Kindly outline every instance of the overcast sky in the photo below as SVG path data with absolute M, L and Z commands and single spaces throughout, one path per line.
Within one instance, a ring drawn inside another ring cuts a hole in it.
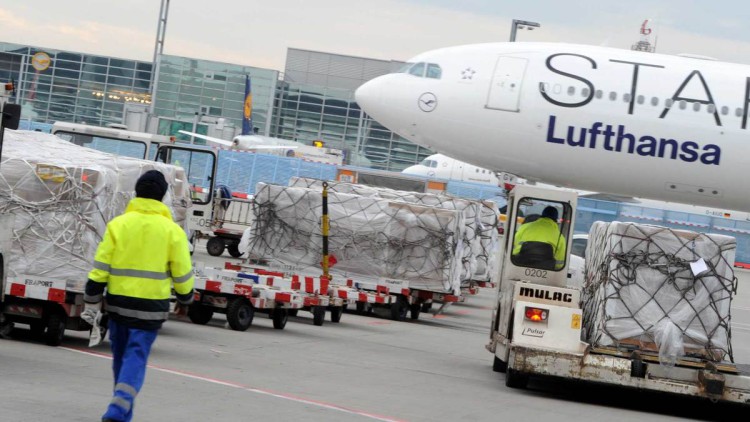
M 173 0 L 170 5 L 164 53 L 283 70 L 288 47 L 383 59 L 405 60 L 421 52 L 440 47 L 481 42 L 506 41 L 509 36 L 511 19 L 515 18 L 541 22 L 539 30 L 519 32 L 517 40 L 565 42 L 627 48 L 639 39 L 639 28 L 644 19 L 653 18 L 658 52 L 670 54 L 685 53 L 705 55 L 728 61 L 750 64 L 750 6 L 739 0 L 700 1 L 696 0 L 529 0 L 523 1 L 470 0 Z M 0 41 L 150 61 L 153 54 L 160 0 L 3 0 L 0 4 Z

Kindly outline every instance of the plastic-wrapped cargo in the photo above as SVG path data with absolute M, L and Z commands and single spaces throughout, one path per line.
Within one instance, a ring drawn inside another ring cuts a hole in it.
M 117 156 L 78 146 L 51 135 L 36 132 L 6 131 L 0 166 L 0 214 L 11 214 L 14 218 L 12 246 L 8 260 L 8 277 L 12 279 L 29 276 L 66 281 L 69 289 L 82 289 L 92 265 L 97 246 L 103 235 L 108 221 L 122 213 L 133 196 L 135 183 L 142 173 L 152 169 L 160 170 L 171 185 L 163 201 L 169 206 L 177 223 L 184 225 L 187 209 L 191 203 L 183 169 L 161 163 Z
M 465 226 L 462 212 L 411 204 L 399 201 L 334 192 L 329 192 L 328 203 L 330 222 L 329 251 L 337 260 L 331 272 L 352 277 L 406 280 L 410 288 L 459 294 L 462 249 Z M 297 187 L 288 187 L 258 183 L 253 201 L 253 217 L 246 241 L 248 257 L 256 259 L 264 259 L 277 266 L 320 271 L 322 256 L 322 235 L 321 230 L 322 196 L 319 190 Z
M 421 193 L 401 191 L 385 188 L 368 186 L 343 182 L 327 182 L 329 191 L 372 197 L 397 200 L 415 204 L 462 211 L 466 228 L 464 232 L 461 280 L 465 283 L 472 280 L 477 281 L 489 281 L 496 272 L 497 264 L 495 259 L 498 240 L 498 234 L 497 230 L 499 223 L 497 205 L 490 201 L 478 201 L 428 193 Z M 321 191 L 323 181 L 309 178 L 292 177 L 289 182 L 290 186 L 313 188 Z
M 733 360 L 731 344 L 730 317 L 730 305 L 736 286 L 733 268 L 737 243 L 733 237 L 680 230 L 642 224 L 615 222 L 610 223 L 596 222 L 591 228 L 586 255 L 585 279 L 582 293 L 584 328 L 583 339 L 595 346 L 613 346 L 658 352 L 660 361 L 665 364 L 673 364 L 678 358 L 687 356 L 716 361 Z

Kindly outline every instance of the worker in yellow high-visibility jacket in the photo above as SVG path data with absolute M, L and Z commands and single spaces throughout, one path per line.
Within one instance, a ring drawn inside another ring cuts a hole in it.
M 523 244 L 527 242 L 538 242 L 545 243 L 551 246 L 553 256 L 554 262 L 551 262 L 555 270 L 561 269 L 565 265 L 566 248 L 567 242 L 558 225 L 558 212 L 556 208 L 548 205 L 543 211 L 540 218 L 532 222 L 526 223 L 520 226 L 517 231 L 514 238 L 514 245 L 512 253 L 514 257 L 521 255 Z
M 169 208 L 161 202 L 169 187 L 162 173 L 152 170 L 143 174 L 136 183 L 136 197 L 130 201 L 125 212 L 108 223 L 104 236 L 98 247 L 86 287 L 84 299 L 86 308 L 82 317 L 92 323 L 107 287 L 105 309 L 109 316 L 109 332 L 113 357 L 114 385 L 113 398 L 102 420 L 117 421 L 131 421 L 135 397 L 143 385 L 149 353 L 158 331 L 168 316 L 172 285 L 179 304 L 187 306 L 193 301 L 193 272 L 187 237 L 184 231 L 173 221 Z

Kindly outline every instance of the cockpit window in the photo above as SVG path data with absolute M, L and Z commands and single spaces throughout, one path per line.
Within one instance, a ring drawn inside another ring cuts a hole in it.
M 420 164 L 426 167 L 432 168 L 436 168 L 438 164 L 437 161 L 428 159 L 424 159 Z
M 430 63 L 432 64 L 428 64 L 426 75 L 427 78 L 438 79 L 442 78 L 441 77 L 442 71 L 439 65 Z
M 408 73 L 415 76 L 424 77 L 425 67 L 425 63 L 420 62 L 414 65 L 409 69 Z

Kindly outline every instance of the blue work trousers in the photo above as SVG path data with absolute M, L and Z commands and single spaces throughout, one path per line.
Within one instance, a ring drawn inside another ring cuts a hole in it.
M 134 401 L 144 382 L 148 358 L 152 345 L 157 335 L 157 330 L 144 330 L 127 327 L 110 319 L 109 329 L 111 348 L 113 356 L 114 390 L 113 398 L 102 418 L 127 422 L 131 421 L 133 415 Z

